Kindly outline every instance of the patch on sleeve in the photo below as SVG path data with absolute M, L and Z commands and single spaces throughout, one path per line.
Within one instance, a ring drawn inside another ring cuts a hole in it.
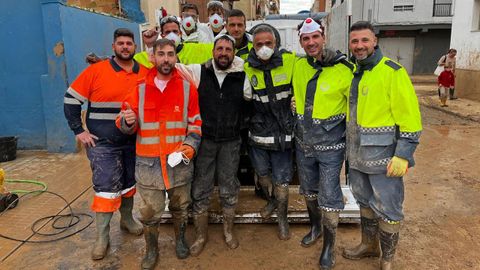
M 402 66 L 391 60 L 387 60 L 386 62 L 385 60 L 385 64 L 390 67 L 394 69 L 394 70 L 398 70 L 402 68 Z

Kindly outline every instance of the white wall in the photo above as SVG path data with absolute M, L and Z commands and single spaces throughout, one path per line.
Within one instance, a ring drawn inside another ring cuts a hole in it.
M 474 12 L 479 12 L 480 6 L 480 1 L 477 0 L 477 6 L 474 6 L 475 0 L 460 0 L 462 1 L 457 1 L 455 9 L 455 16 L 453 16 L 451 42 L 451 47 L 457 49 L 457 59 L 456 66 L 461 69 L 476 70 L 480 70 L 480 31 L 476 30 L 472 30 L 472 21 Z
M 360 20 L 370 20 L 375 24 L 414 24 L 451 23 L 453 17 L 433 17 L 433 0 L 414 0 L 414 11 L 409 11 L 395 12 L 393 8 L 394 0 L 353 0 L 354 4 L 359 8 L 360 13 L 355 15 L 355 8 L 354 11 L 354 15 L 358 16 Z M 457 1 L 453 1 L 454 6 Z M 462 2 L 465 0 L 461 0 L 457 2 Z

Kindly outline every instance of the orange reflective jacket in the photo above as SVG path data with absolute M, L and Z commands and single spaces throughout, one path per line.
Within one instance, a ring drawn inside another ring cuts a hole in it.
M 167 156 L 178 148 L 183 144 L 191 145 L 197 151 L 200 143 L 201 133 L 201 121 L 198 103 L 198 95 L 196 87 L 180 77 L 176 69 L 174 69 L 172 78 L 168 82 L 166 87 L 163 92 L 158 89 L 153 81 L 157 73 L 157 69 L 152 69 L 147 75 L 144 81 L 140 82 L 135 92 L 128 96 L 126 100 L 137 115 L 137 120 L 134 126 L 128 127 L 120 114 L 117 118 L 116 123 L 117 127 L 125 133 L 132 133 L 137 132 L 136 149 L 137 156 L 148 157 L 159 157 L 161 162 L 163 179 L 167 190 L 171 187 L 168 177 L 167 170 Z

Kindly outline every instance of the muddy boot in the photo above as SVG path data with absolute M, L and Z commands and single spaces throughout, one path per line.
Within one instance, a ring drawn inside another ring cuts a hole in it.
M 187 258 L 190 254 L 190 252 L 188 246 L 185 239 L 185 235 L 187 223 L 185 218 L 184 218 L 179 214 L 174 213 L 173 216 L 173 223 L 175 235 L 175 241 L 176 245 L 175 249 L 177 258 L 179 259 L 183 259 Z
M 137 235 L 141 235 L 143 232 L 143 227 L 140 223 L 135 220 L 132 214 L 132 213 L 134 202 L 133 196 L 126 198 L 122 197 L 120 211 L 121 215 L 120 224 L 121 229 L 128 231 L 130 234 Z
M 223 208 L 223 227 L 224 231 L 225 241 L 227 245 L 230 249 L 234 249 L 238 247 L 239 245 L 238 239 L 236 237 L 233 231 L 235 215 L 235 209 L 233 208 Z
M 450 100 L 454 100 L 458 98 L 455 96 L 455 90 L 454 88 L 450 88 L 449 90 L 449 94 Z
M 368 208 L 360 207 L 361 220 L 361 224 L 362 236 L 361 243 L 355 247 L 348 249 L 344 249 L 342 254 L 345 258 L 353 260 L 357 260 L 366 257 L 380 257 L 380 250 L 378 234 L 378 221 L 372 209 Z
M 97 235 L 95 243 L 90 257 L 94 260 L 99 260 L 104 258 L 106 254 L 109 243 L 109 239 L 110 221 L 113 215 L 113 212 L 96 212 L 96 231 Z
M 382 252 L 381 265 L 381 270 L 389 270 L 393 269 L 393 261 L 396 249 L 399 239 L 399 235 L 400 223 L 390 224 L 384 221 L 380 220 L 379 225 L 380 230 L 379 231 L 379 235 L 381 248 Z
M 143 228 L 144 232 L 144 236 L 146 244 L 146 250 L 144 258 L 142 260 L 141 266 L 143 270 L 150 269 L 154 269 L 158 258 L 158 238 L 159 234 L 158 229 L 158 225 L 149 226 L 145 224 Z
M 195 228 L 195 232 L 196 236 L 194 243 L 192 244 L 190 248 L 190 252 L 192 256 L 198 256 L 203 250 L 207 240 L 208 222 L 208 212 L 205 212 L 205 213 L 194 215 L 193 218 Z
M 335 265 L 335 250 L 336 234 L 339 218 L 339 212 L 335 211 L 329 212 L 322 210 L 323 218 L 322 222 L 323 226 L 323 246 L 319 261 L 320 269 L 324 270 L 328 270 L 332 269 Z
M 278 232 L 278 236 L 280 240 L 288 240 L 290 237 L 289 230 L 289 226 L 287 217 L 288 211 L 288 185 L 274 185 L 274 192 L 277 202 L 277 209 L 278 227 L 279 231 Z
M 301 245 L 304 247 L 309 247 L 316 243 L 322 234 L 321 214 L 321 210 L 318 204 L 318 197 L 310 198 L 305 197 L 306 204 L 311 226 L 309 233 L 306 234 L 301 241 Z
M 267 219 L 265 218 L 270 218 L 276 208 L 277 203 L 274 196 L 270 190 L 272 187 L 272 181 L 271 176 L 266 176 L 262 177 L 258 176 L 258 182 L 265 197 L 267 201 L 267 204 L 261 209 L 260 214 L 262 218 Z

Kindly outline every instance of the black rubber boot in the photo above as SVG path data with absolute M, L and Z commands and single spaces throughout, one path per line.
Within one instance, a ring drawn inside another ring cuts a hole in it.
M 323 220 L 322 219 L 323 229 L 323 246 L 319 261 L 320 269 L 323 270 L 328 270 L 332 269 L 335 265 L 335 250 L 336 234 L 339 218 L 339 212 L 335 211 L 329 212 L 322 210 Z
M 274 192 L 269 190 L 272 189 L 272 181 L 271 176 L 266 176 L 262 177 L 258 176 L 258 182 L 265 197 L 267 201 L 267 204 L 261 209 L 260 214 L 263 218 L 270 218 L 277 206 L 277 202 L 273 193 Z
M 379 228 L 380 228 L 379 232 L 380 244 L 382 252 L 381 265 L 381 270 L 389 270 L 393 269 L 393 261 L 396 249 L 399 239 L 399 235 L 400 223 L 390 224 L 386 222 L 381 220 L 379 223 Z
M 450 88 L 449 91 L 449 96 L 450 100 L 454 100 L 458 98 L 455 96 L 455 88 Z
M 91 257 L 94 260 L 99 260 L 104 258 L 107 252 L 109 244 L 109 239 L 110 221 L 113 215 L 113 212 L 96 212 L 96 231 L 97 235 L 96 237 L 96 241 L 92 250 Z
M 225 241 L 227 245 L 230 249 L 235 249 L 239 246 L 239 242 L 235 234 L 233 229 L 234 225 L 235 213 L 235 209 L 233 208 L 223 208 L 223 227 L 224 231 Z
M 190 251 L 187 243 L 185 239 L 186 226 L 187 226 L 186 218 L 184 218 L 181 214 L 173 213 L 173 215 L 172 213 L 175 236 L 175 241 L 176 245 L 175 249 L 177 258 L 179 259 L 183 259 L 187 258 L 190 254 Z
M 145 270 L 149 270 L 154 269 L 157 262 L 158 256 L 158 238 L 159 234 L 158 229 L 158 225 L 154 225 L 150 226 L 145 224 L 143 228 L 144 232 L 144 236 L 146 244 L 146 249 L 144 258 L 142 260 L 141 267 Z
M 191 246 L 190 248 L 190 252 L 192 256 L 197 256 L 202 252 L 207 241 L 208 229 L 208 212 L 203 213 L 198 215 L 194 215 L 193 218 L 195 229 L 196 237 L 194 242 Z
M 133 197 L 123 198 L 122 196 L 121 205 L 121 206 L 119 210 L 121 215 L 120 224 L 121 229 L 127 231 L 131 234 L 136 235 L 141 235 L 143 232 L 143 227 L 140 223 L 135 220 L 132 214 L 133 207 L 134 203 L 134 199 Z
M 321 212 L 321 208 L 320 210 L 317 197 L 311 198 L 305 197 L 306 204 L 311 226 L 309 233 L 306 234 L 301 241 L 301 245 L 304 247 L 309 247 L 316 243 L 317 240 L 321 237 L 322 233 L 322 225 L 321 221 L 322 217 Z
M 372 209 L 368 208 L 360 207 L 361 220 L 361 224 L 362 236 L 361 243 L 355 247 L 348 249 L 344 249 L 342 254 L 345 258 L 353 260 L 357 260 L 366 257 L 380 257 L 380 250 L 378 232 L 378 221 Z
M 277 207 L 278 227 L 279 231 L 278 232 L 278 236 L 280 240 L 288 240 L 290 237 L 288 219 L 287 217 L 288 213 L 288 185 L 274 185 L 274 192 L 277 202 Z

